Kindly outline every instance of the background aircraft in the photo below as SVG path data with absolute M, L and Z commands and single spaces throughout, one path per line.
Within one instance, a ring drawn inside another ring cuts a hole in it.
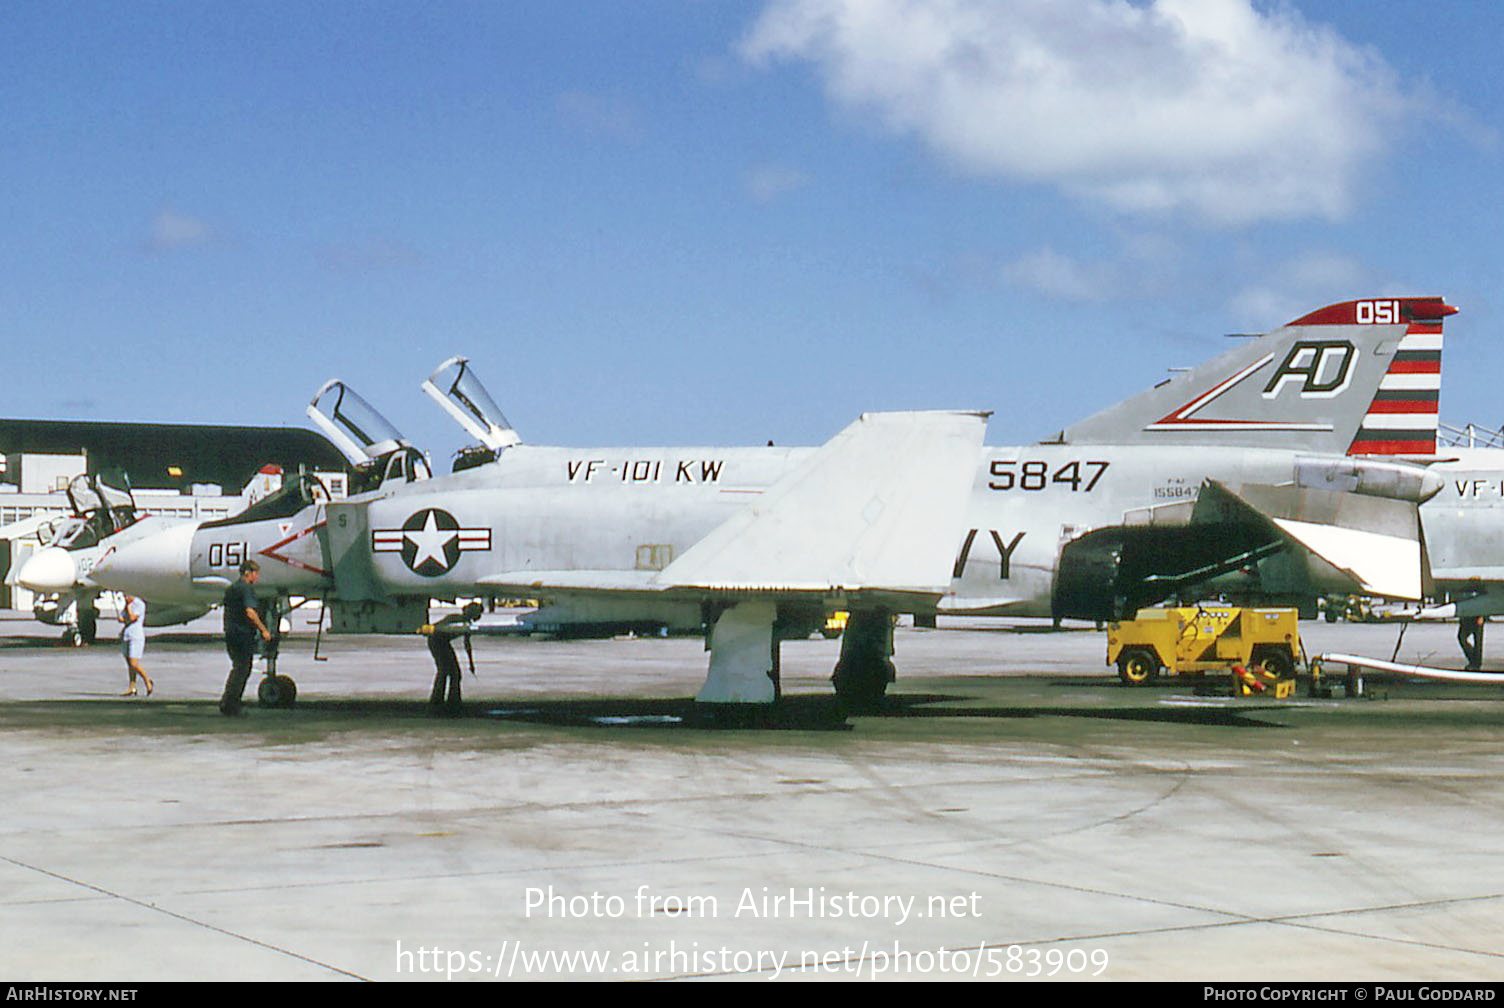
M 1423 506 L 1421 514 L 1434 588 L 1428 595 L 1454 601 L 1459 619 L 1504 615 L 1504 448 L 1446 446 L 1439 448 L 1430 472 L 1443 483 L 1440 492 Z M 1481 624 L 1477 644 L 1480 659 L 1483 645 Z
M 43 547 L 29 556 L 16 573 L 16 582 L 39 596 L 32 611 L 39 620 L 57 625 L 66 624 L 74 642 L 92 643 L 97 635 L 98 595 L 105 589 L 90 576 L 100 559 L 121 545 L 164 532 L 177 524 L 177 520 L 147 515 L 137 509 L 127 477 L 121 472 L 79 475 L 71 481 L 65 491 L 74 514 L 45 523 L 37 532 Z M 191 600 L 170 604 L 148 600 L 147 626 L 163 626 L 186 622 L 206 613 L 209 607 Z

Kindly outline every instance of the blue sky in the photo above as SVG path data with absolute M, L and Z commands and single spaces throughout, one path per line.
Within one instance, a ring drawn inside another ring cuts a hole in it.
M 1504 8 L 1483 2 L 1249 3 L 1244 0 L 809 0 L 546 3 L 79 3 L 14 0 L 0 9 L 0 221 L 0 333 L 8 350 L 1 416 L 299 425 L 310 395 L 327 377 L 343 376 L 441 464 L 464 438 L 418 393 L 417 383 L 446 356 L 466 353 L 527 441 L 568 444 L 819 443 L 864 409 L 991 408 L 993 444 L 1034 441 L 1225 347 L 1223 333 L 1267 330 L 1325 303 L 1380 294 L 1443 294 L 1463 311 L 1448 322 L 1442 419 L 1500 424 L 1501 207 L 1504 146 L 1498 51 Z

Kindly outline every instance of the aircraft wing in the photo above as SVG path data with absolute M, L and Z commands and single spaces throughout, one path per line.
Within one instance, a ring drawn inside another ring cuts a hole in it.
M 1210 480 L 1208 486 L 1214 496 L 1251 511 L 1273 526 L 1281 536 L 1352 579 L 1363 593 L 1392 598 L 1419 599 L 1425 594 L 1429 577 L 1418 508 L 1414 501 L 1297 486 L 1243 485 L 1235 488 Z
M 545 590 L 591 592 L 610 592 L 654 596 L 661 595 L 665 587 L 658 582 L 659 571 L 595 570 L 518 570 L 483 576 L 477 579 L 476 585 L 520 595 Z
M 661 571 L 506 571 L 478 579 L 484 587 L 519 591 L 558 591 L 782 597 L 844 593 L 931 604 L 949 589 L 956 531 L 961 527 L 979 456 L 987 413 L 926 411 L 863 414 L 770 488 L 716 527 Z

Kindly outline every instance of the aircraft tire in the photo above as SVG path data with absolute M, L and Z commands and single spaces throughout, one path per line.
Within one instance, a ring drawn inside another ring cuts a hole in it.
M 1120 678 L 1123 683 L 1133 686 L 1146 685 L 1158 676 L 1161 666 L 1157 655 L 1151 648 L 1135 647 L 1125 649 L 1120 653 L 1117 663 Z
M 257 688 L 258 705 L 268 708 L 290 708 L 295 704 L 297 693 L 296 684 L 290 677 L 279 675 L 265 676 Z
M 836 695 L 844 707 L 853 712 L 871 711 L 880 707 L 893 674 L 891 662 L 884 661 L 844 662 L 838 665 L 832 678 Z
M 850 712 L 868 712 L 880 709 L 889 683 L 895 680 L 895 668 L 889 657 L 892 653 L 893 615 L 885 609 L 851 611 L 842 635 L 841 653 L 832 675 L 835 692 L 843 707 Z

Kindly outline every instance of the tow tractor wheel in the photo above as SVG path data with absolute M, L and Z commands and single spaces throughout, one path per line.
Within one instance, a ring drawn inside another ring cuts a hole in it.
M 289 677 L 281 675 L 264 676 L 258 687 L 257 695 L 260 706 L 271 708 L 291 708 L 296 700 L 297 691 L 295 682 Z
M 1156 653 L 1147 648 L 1128 648 L 1121 652 L 1117 663 L 1121 680 L 1127 685 L 1144 685 L 1158 676 L 1160 664 Z
M 1289 654 L 1281 650 L 1272 649 L 1261 651 L 1253 660 L 1262 664 L 1267 673 L 1279 679 L 1289 678 L 1294 672 L 1294 663 Z

